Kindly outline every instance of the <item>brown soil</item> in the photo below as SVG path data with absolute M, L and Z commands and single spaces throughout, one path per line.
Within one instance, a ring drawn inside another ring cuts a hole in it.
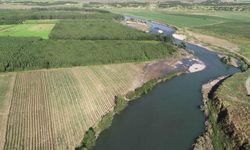
M 181 49 L 178 51 L 180 51 L 179 54 L 176 55 L 170 58 L 166 58 L 166 59 L 154 62 L 149 63 L 146 65 L 144 70 L 145 70 L 143 81 L 148 81 L 157 78 L 162 77 L 166 75 L 170 72 L 176 70 L 176 66 L 182 59 L 189 58 L 193 58 L 193 55 L 192 55 Z
M 9 75 L 11 76 L 10 78 L 8 90 L 5 96 L 5 98 L 3 106 L 0 111 L 0 120 L 1 124 L 0 129 L 0 149 L 3 149 L 4 148 L 5 140 L 5 135 L 7 127 L 7 123 L 11 101 L 13 93 L 13 89 L 15 81 L 16 74 L 14 73 Z

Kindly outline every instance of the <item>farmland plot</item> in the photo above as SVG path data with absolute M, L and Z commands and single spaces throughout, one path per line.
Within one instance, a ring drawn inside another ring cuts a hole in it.
M 0 149 L 3 149 L 4 144 L 5 140 L 6 127 L 7 123 L 9 110 L 12 94 L 15 78 L 15 74 L 4 74 L 6 75 L 0 74 L 0 124 L 1 122 L 0 131 Z
M 116 64 L 114 65 L 80 67 L 68 69 L 64 69 L 44 70 L 28 72 L 21 72 L 17 73 L 13 93 L 6 132 L 6 141 L 4 147 L 5 150 L 16 149 L 36 150 L 37 149 L 45 150 L 56 149 L 60 150 L 69 149 L 74 149 L 81 141 L 84 136 L 85 131 L 99 121 L 104 114 L 113 109 L 115 95 L 124 94 L 138 86 L 139 80 L 142 76 L 144 64 Z

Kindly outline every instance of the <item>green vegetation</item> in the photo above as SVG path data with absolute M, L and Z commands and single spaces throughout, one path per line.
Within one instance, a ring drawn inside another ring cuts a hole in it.
M 179 27 L 193 27 L 219 23 L 221 22 L 221 18 L 213 16 L 197 15 L 189 14 L 175 13 L 160 11 L 153 11 L 141 9 L 142 10 L 115 10 L 115 12 L 117 12 L 129 14 L 137 16 L 145 19 L 158 21 L 163 23 Z
M 250 58 L 250 50 L 249 52 L 250 46 L 250 30 L 249 26 L 250 22 L 250 18 L 249 20 L 240 21 L 236 20 L 232 22 L 227 22 L 219 24 L 214 25 L 210 25 L 196 28 L 194 31 L 213 36 L 226 39 L 233 42 L 234 43 L 238 44 L 240 47 L 240 53 L 248 58 Z
M 228 116 L 224 118 L 220 119 L 220 120 L 224 119 L 225 120 L 221 121 L 223 124 L 223 130 L 226 135 L 226 137 L 230 137 L 230 142 L 233 146 L 234 147 L 242 147 L 242 149 L 249 149 L 250 145 L 249 144 L 250 131 L 249 130 L 250 122 L 248 113 L 249 115 L 250 111 L 249 108 L 250 102 L 250 98 L 247 93 L 246 85 L 246 81 L 250 76 L 250 70 L 245 71 L 247 72 L 238 73 L 224 81 L 217 91 L 216 92 L 216 96 L 218 100 L 219 100 L 224 109 L 226 109 Z M 228 128 L 234 131 L 233 137 L 228 129 Z M 222 106 L 217 106 L 217 109 L 221 108 Z M 231 145 L 227 145 L 226 149 Z M 240 127 L 240 131 L 239 129 L 238 127 Z
M 213 36 L 227 40 L 238 45 L 240 49 L 238 53 L 250 59 L 250 38 L 249 34 L 250 30 L 249 26 L 250 22 L 249 12 L 240 12 L 226 11 L 228 12 L 220 11 L 210 11 L 209 9 L 205 10 L 201 9 L 198 7 L 194 10 L 187 7 L 185 11 L 182 9 L 167 9 L 169 8 L 157 10 L 153 9 L 154 10 L 142 9 L 109 9 L 119 13 L 133 15 L 146 19 L 153 20 L 178 27 L 182 31 L 191 31 L 204 34 Z M 250 5 L 246 5 L 249 7 Z
M 36 10 L 0 10 L 0 22 L 9 24 L 0 26 L 0 57 L 0 71 L 14 71 L 34 69 L 65 67 L 99 64 L 116 63 L 131 62 L 146 61 L 154 59 L 160 59 L 169 56 L 177 50 L 170 40 L 161 40 L 159 36 L 151 35 L 145 33 L 125 26 L 119 23 L 118 22 L 121 16 L 102 10 L 75 8 L 56 8 L 51 10 L 49 9 Z M 54 23 L 56 24 L 53 29 Z M 48 40 L 48 34 L 50 38 Z
M 102 117 L 101 121 L 99 122 L 97 128 L 98 132 L 100 132 L 104 130 L 109 128 L 111 126 L 114 114 L 112 113 L 114 112 L 110 112 L 108 113 Z
M 116 14 L 110 13 L 106 11 L 95 10 L 89 9 L 79 9 L 75 8 L 69 9 L 64 8 L 66 9 L 61 8 L 63 9 L 54 9 L 56 10 L 50 9 L 42 9 L 22 10 L 0 10 L 0 24 L 20 24 L 24 22 L 26 20 L 40 20 L 47 19 L 51 20 L 58 19 L 100 19 L 111 20 L 114 18 L 119 19 L 117 18 L 121 18 L 121 16 Z
M 86 131 L 85 135 L 81 144 L 81 146 L 77 147 L 76 150 L 89 150 L 93 149 L 93 148 L 95 145 L 96 141 L 96 137 L 95 132 L 93 128 L 91 128 L 87 131 Z
M 128 41 L 124 40 L 120 41 L 112 40 L 89 41 L 71 40 L 44 40 L 36 38 L 24 38 L 2 37 L 0 40 L 0 71 L 13 71 L 18 70 L 39 69 L 43 68 L 66 67 L 88 65 L 99 64 L 116 63 L 129 62 L 148 61 L 148 60 L 164 58 L 170 56 L 169 51 L 174 47 L 169 47 L 162 43 L 158 41 Z
M 156 36 L 154 35 L 147 34 L 142 31 L 137 30 L 126 26 L 121 24 L 116 21 L 105 20 L 99 19 L 98 20 L 94 19 L 86 19 L 84 20 L 68 20 L 60 21 L 55 27 L 50 35 L 51 40 L 52 39 L 65 39 L 86 40 L 156 40 Z
M 222 127 L 217 121 L 218 117 L 218 113 L 219 113 L 217 109 L 211 101 L 213 100 L 211 100 L 207 102 L 207 104 L 210 114 L 209 112 L 209 117 L 208 119 L 212 127 L 212 142 L 215 150 L 224 150 L 226 146 L 227 148 L 231 147 L 231 146 L 229 141 L 226 137 L 222 129 Z M 233 148 L 229 148 L 231 149 Z
M 114 110 L 115 113 L 118 114 L 127 107 L 128 103 L 128 101 L 124 99 L 124 98 L 120 96 L 116 96 L 115 101 L 115 105 L 116 103 Z
M 48 35 L 49 35 L 51 30 L 53 29 L 54 25 L 55 24 L 19 24 L 15 25 L 0 25 L 0 36 L 6 36 L 23 37 L 40 37 L 44 39 L 48 39 Z
M 25 24 L 54 24 L 59 23 L 60 20 L 54 19 L 45 19 L 41 20 L 26 20 L 22 23 Z

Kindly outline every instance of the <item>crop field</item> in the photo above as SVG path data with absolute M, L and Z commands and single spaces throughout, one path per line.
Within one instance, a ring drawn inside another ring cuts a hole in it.
M 3 149 L 4 144 L 5 140 L 6 127 L 8 118 L 8 114 L 11 100 L 12 95 L 12 91 L 14 84 L 15 78 L 15 74 L 0 74 L 0 120 L 1 124 L 0 129 L 0 149 Z
M 16 25 L 0 25 L 0 36 L 6 36 L 23 37 L 40 37 L 44 39 L 48 39 L 48 36 L 53 28 L 55 24 L 18 24 Z
M 81 67 L 65 69 L 43 70 L 38 71 L 20 72 L 17 73 L 11 102 L 7 126 L 6 139 L 4 147 L 5 150 L 18 149 L 42 149 L 46 150 L 55 149 L 74 149 L 81 141 L 84 136 L 85 131 L 99 121 L 104 114 L 113 109 L 115 96 L 124 94 L 133 89 L 137 86 L 143 72 L 143 64 L 114 64 L 116 65 L 95 66 Z M 0 82 L 6 82 L 4 77 L 0 75 Z M 7 84 L 1 85 L 1 89 L 6 89 Z M 0 96 L 4 94 L 6 90 L 1 90 Z M 0 139 L 4 139 L 4 134 L 1 134 L 2 138 Z
M 84 20 L 68 20 L 60 21 L 60 23 L 57 23 L 55 27 L 51 33 L 50 36 L 51 39 L 65 39 L 86 40 L 155 40 L 156 36 L 145 33 L 142 31 L 127 27 L 128 26 L 123 25 L 117 21 L 113 21 L 98 19 L 99 20 L 90 19 Z
M 245 83 L 247 79 L 250 75 L 250 71 L 248 70 L 249 71 L 243 73 L 239 73 L 230 78 L 224 82 L 217 93 L 217 94 L 219 98 L 222 102 L 224 106 L 228 109 L 228 111 L 230 118 L 228 119 L 233 122 L 236 127 L 237 131 L 243 138 L 249 142 L 250 136 L 250 120 L 249 116 L 250 112 L 250 97 L 248 96 L 247 95 L 247 91 L 245 87 Z

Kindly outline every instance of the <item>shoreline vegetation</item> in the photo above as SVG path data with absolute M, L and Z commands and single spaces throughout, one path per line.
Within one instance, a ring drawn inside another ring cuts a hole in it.
M 115 96 L 115 104 L 114 109 L 113 109 L 101 118 L 101 120 L 97 122 L 97 124 L 87 130 L 83 139 L 81 143 L 78 147 L 74 148 L 77 150 L 92 150 L 99 135 L 102 132 L 107 129 L 112 125 L 112 121 L 115 116 L 120 114 L 124 109 L 129 106 L 129 102 L 137 99 L 142 96 L 147 94 L 151 91 L 152 91 L 154 87 L 158 85 L 159 83 L 166 82 L 185 73 L 184 71 L 174 71 L 169 73 L 165 76 L 150 80 L 146 82 L 141 86 L 137 88 L 133 91 L 128 92 L 125 96 Z

